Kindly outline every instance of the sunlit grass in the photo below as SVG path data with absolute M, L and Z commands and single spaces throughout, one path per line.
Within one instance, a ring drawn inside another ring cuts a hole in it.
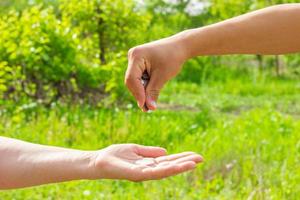
M 134 108 L 123 109 L 69 108 L 57 106 L 49 110 L 41 108 L 33 108 L 34 113 L 29 110 L 22 110 L 13 114 L 2 114 L 0 129 L 4 135 L 38 143 L 83 149 L 98 149 L 114 143 L 132 142 L 148 145 L 159 145 L 167 148 L 170 153 L 185 151 L 196 151 L 203 155 L 206 161 L 193 172 L 159 181 L 140 183 L 131 183 L 124 181 L 82 181 L 44 186 L 20 190 L 1 192 L 0 199 L 40 199 L 44 198 L 55 199 L 248 199 L 297 199 L 300 194 L 300 175 L 299 171 L 300 161 L 300 146 L 299 93 L 295 82 L 285 82 L 275 81 L 269 84 L 252 85 L 233 82 L 229 83 L 198 86 L 200 85 L 189 83 L 170 83 L 161 95 L 162 109 L 156 112 L 145 114 Z M 254 88 L 262 91 L 253 93 Z

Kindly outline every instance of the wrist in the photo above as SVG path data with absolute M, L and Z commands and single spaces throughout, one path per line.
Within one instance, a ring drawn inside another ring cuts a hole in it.
M 191 32 L 191 30 L 185 30 L 169 38 L 173 44 L 173 49 L 175 49 L 178 55 L 177 56 L 181 61 L 183 63 L 187 61 L 188 59 L 192 58 L 192 57 L 189 45 L 187 43 L 188 38 Z
M 175 35 L 177 45 L 180 50 L 180 51 L 182 54 L 184 62 L 191 58 L 192 57 L 191 52 L 189 46 L 188 44 L 187 46 L 187 41 L 190 34 L 191 34 L 191 30 L 187 30 L 183 31 Z
M 189 59 L 193 58 L 197 56 L 202 56 L 209 55 L 213 52 L 210 52 L 215 45 L 213 40 L 212 42 L 211 40 L 213 33 L 210 26 L 206 27 L 186 30 L 174 36 L 176 37 L 179 44 L 180 48 L 183 53 L 185 61 Z
M 87 151 L 85 152 L 81 152 L 81 159 L 83 160 L 84 164 L 82 168 L 82 175 L 83 175 L 82 179 L 90 179 L 88 180 L 100 179 L 99 173 L 99 169 L 97 169 L 96 164 L 97 157 L 98 155 L 98 151 Z
M 87 164 L 87 169 L 88 173 L 86 173 L 86 178 L 92 180 L 99 179 L 103 179 L 107 178 L 105 173 L 105 169 L 108 163 L 108 160 L 106 159 L 102 149 L 97 151 L 92 151 L 88 152 L 89 161 Z

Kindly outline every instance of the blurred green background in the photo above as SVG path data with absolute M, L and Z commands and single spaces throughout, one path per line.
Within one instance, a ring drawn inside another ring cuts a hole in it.
M 131 183 L 124 181 L 77 181 L 69 183 L 55 184 L 19 190 L 0 192 L 0 199 L 159 199 L 298 199 L 300 194 L 300 55 L 273 56 L 247 55 L 199 57 L 188 61 L 179 76 L 165 87 L 160 95 L 159 111 L 145 114 L 138 110 L 134 100 L 123 85 L 123 79 L 127 63 L 127 50 L 133 46 L 171 35 L 183 30 L 203 26 L 267 6 L 283 3 L 290 3 L 298 1 L 260 0 L 128 0 L 0 0 L 0 127 L 1 135 L 43 144 L 83 149 L 99 149 L 114 143 L 127 143 L 131 142 L 149 145 L 157 145 L 165 147 L 172 153 L 189 150 L 198 152 L 204 156 L 205 162 L 192 172 L 160 181 L 140 183 Z

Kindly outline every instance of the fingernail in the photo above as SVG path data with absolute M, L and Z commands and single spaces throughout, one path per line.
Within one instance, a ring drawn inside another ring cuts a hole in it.
M 156 108 L 157 107 L 157 103 L 153 100 L 151 100 L 150 103 L 152 106 Z
M 138 102 L 137 103 L 138 107 L 141 108 L 143 107 L 142 103 Z

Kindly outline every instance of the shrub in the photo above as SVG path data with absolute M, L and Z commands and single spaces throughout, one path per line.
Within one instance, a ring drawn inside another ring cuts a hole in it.
M 56 100 L 86 102 L 97 104 L 107 97 L 111 97 L 108 102 L 113 102 L 119 98 L 126 97 L 124 88 L 120 87 L 123 83 L 124 71 L 126 67 L 126 50 L 137 42 L 136 32 L 144 31 L 148 18 L 141 13 L 136 11 L 133 2 L 113 1 L 98 1 L 62 1 L 59 7 L 55 8 L 49 6 L 45 8 L 41 5 L 28 7 L 22 11 L 11 11 L 0 16 L 0 59 L 2 72 L 0 81 L 1 93 L 3 97 L 17 102 L 38 101 L 49 105 Z

